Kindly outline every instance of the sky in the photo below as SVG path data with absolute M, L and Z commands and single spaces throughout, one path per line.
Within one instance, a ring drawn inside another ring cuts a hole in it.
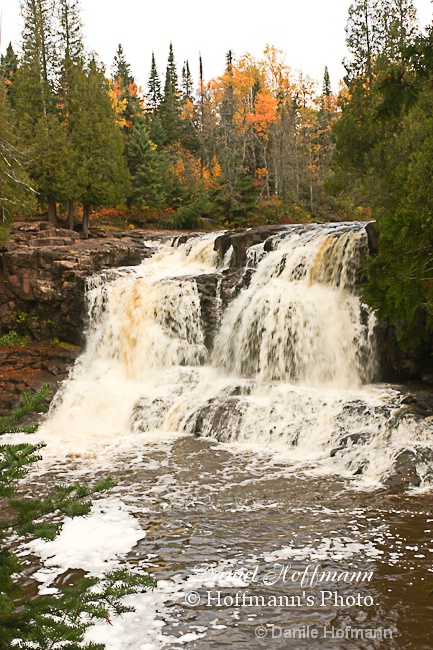
M 325 66 L 329 68 L 332 88 L 337 91 L 339 81 L 345 75 L 341 61 L 346 56 L 345 41 L 345 27 L 351 0 L 232 0 L 222 0 L 212 3 L 201 0 L 154 0 L 148 3 L 141 0 L 81 0 L 83 27 L 86 45 L 89 50 L 95 51 L 110 72 L 117 45 L 122 42 L 127 60 L 138 83 L 145 89 L 149 75 L 152 51 L 154 51 L 159 74 L 166 68 L 170 40 L 172 44 L 179 74 L 184 61 L 188 59 L 194 80 L 197 84 L 199 52 L 202 56 L 205 79 L 221 75 L 225 65 L 225 55 L 231 48 L 236 59 L 248 52 L 259 58 L 267 43 L 285 52 L 287 64 L 293 69 L 300 69 L 321 83 Z M 1 51 L 4 52 L 10 40 L 18 50 L 22 25 L 18 0 L 0 0 L 2 19 Z M 432 22 L 433 6 L 430 0 L 414 0 L 422 27 Z

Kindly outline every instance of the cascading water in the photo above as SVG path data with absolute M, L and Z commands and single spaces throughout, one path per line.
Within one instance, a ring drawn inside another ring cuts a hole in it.
M 433 424 L 429 421 L 398 417 L 398 394 L 389 387 L 368 385 L 376 376 L 374 336 L 375 317 L 358 297 L 356 289 L 361 262 L 367 252 L 367 239 L 363 223 L 322 226 L 291 226 L 247 251 L 246 273 L 252 276 L 248 287 L 241 290 L 224 312 L 222 296 L 223 264 L 230 264 L 231 250 L 219 261 L 213 247 L 217 234 L 197 236 L 175 247 L 163 246 L 138 268 L 122 269 L 93 278 L 88 285 L 89 320 L 86 349 L 57 398 L 40 434 L 49 446 L 61 447 L 64 453 L 87 454 L 121 451 L 131 445 L 145 444 L 145 433 L 156 437 L 174 432 L 206 437 L 237 445 L 273 450 L 290 462 L 302 463 L 303 470 L 355 476 L 366 485 L 376 484 L 387 476 L 396 457 L 404 448 L 429 448 Z M 202 294 L 203 278 L 214 281 L 213 309 L 216 332 L 212 332 L 213 345 L 206 344 Z M 418 470 L 425 485 L 430 481 L 430 470 L 425 462 Z
M 42 591 L 53 591 L 75 569 L 97 575 L 119 565 L 151 571 L 159 583 L 154 592 L 128 597 L 136 611 L 90 628 L 86 641 L 106 644 L 107 650 L 258 648 L 341 649 L 431 650 L 431 620 L 423 586 L 431 581 L 432 525 L 430 495 L 423 490 L 407 495 L 372 488 L 394 479 L 428 488 L 433 482 L 433 419 L 418 405 L 403 405 L 397 388 L 369 383 L 376 378 L 375 317 L 360 301 L 357 289 L 362 261 L 368 253 L 365 224 L 287 226 L 260 243 L 254 233 L 201 235 L 156 246 L 154 255 L 138 267 L 107 271 L 89 280 L 87 290 L 88 320 L 86 348 L 59 392 L 37 436 L 47 443 L 28 488 L 32 496 L 41 484 L 91 482 L 110 474 L 118 484 L 94 504 L 90 515 L 68 521 L 54 542 L 32 542 L 24 552 Z M 301 584 L 297 578 L 314 568 L 331 577 L 317 584 Z M 340 583 L 331 576 L 371 573 L 371 582 Z M 384 629 L 391 635 L 384 641 L 371 635 Z M 301 636 L 308 627 L 316 636 Z M 249 597 L 257 598 L 257 606 L 248 604 Z M 282 638 L 283 630 L 298 637 Z M 246 596 L 245 606 L 234 599 Z
M 229 308 L 216 338 L 213 363 L 240 375 L 253 376 L 262 381 L 297 381 L 310 385 L 334 384 L 341 387 L 352 387 L 371 381 L 375 374 L 373 336 L 374 318 L 351 291 L 355 288 L 359 257 L 366 244 L 365 231 L 350 230 L 331 234 L 325 229 L 299 231 L 281 237 L 277 249 L 264 256 L 258 264 L 250 286 Z

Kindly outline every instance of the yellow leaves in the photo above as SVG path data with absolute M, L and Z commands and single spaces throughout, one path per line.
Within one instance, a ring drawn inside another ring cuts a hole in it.
M 256 171 L 256 175 L 258 180 L 260 181 L 264 181 L 269 174 L 269 171 L 265 168 L 257 168 Z
M 190 97 L 186 98 L 183 104 L 181 112 L 181 119 L 185 121 L 188 120 L 192 120 L 194 116 L 194 105 L 190 98 L 188 98 Z
M 128 126 L 127 122 L 122 115 L 126 109 L 127 103 L 127 98 L 121 99 L 121 91 L 119 86 L 117 83 L 113 83 L 110 87 L 108 92 L 115 117 L 117 124 L 122 127 Z

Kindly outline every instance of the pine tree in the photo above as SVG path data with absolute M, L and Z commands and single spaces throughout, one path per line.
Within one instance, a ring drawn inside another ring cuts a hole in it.
M 154 53 L 152 51 L 151 69 L 148 84 L 148 95 L 147 93 L 148 108 L 147 121 L 151 140 L 158 146 L 164 145 L 165 137 L 161 121 L 160 110 L 162 98 L 161 89 L 161 84 L 157 69 Z
M 355 0 L 350 7 L 348 21 L 346 28 L 346 42 L 352 57 L 344 62 L 347 73 L 346 81 L 349 83 L 358 76 L 365 76 L 371 85 L 373 78 L 374 68 L 385 69 L 388 64 L 401 60 L 404 49 L 413 43 L 418 31 L 416 10 L 412 0 Z
M 152 52 L 151 70 L 148 82 L 148 96 L 149 109 L 152 115 L 155 115 L 159 109 L 161 102 L 162 97 L 161 92 L 161 84 L 157 69 L 154 53 Z
M 200 148 L 198 132 L 199 128 L 199 119 L 195 103 L 193 92 L 193 81 L 188 61 L 185 61 L 182 70 L 182 86 L 181 109 L 181 125 L 180 140 L 183 146 L 188 150 L 197 152 Z
M 71 113 L 72 145 L 77 157 L 77 182 L 79 189 L 79 199 L 83 205 L 83 232 L 86 236 L 89 231 L 91 207 L 94 206 L 120 203 L 128 194 L 128 172 L 123 154 L 124 144 L 121 131 L 116 122 L 108 91 L 108 81 L 94 59 L 90 63 L 84 71 L 77 70 L 77 91 Z
M 371 82 L 373 70 L 373 60 L 377 52 L 377 43 L 374 38 L 374 24 L 376 13 L 377 0 L 356 0 L 350 5 L 348 20 L 346 28 L 346 42 L 349 50 L 352 56 L 351 60 L 345 60 L 344 65 L 347 72 L 347 82 L 358 76 L 366 76 Z
M 132 205 L 137 206 L 140 212 L 145 207 L 156 207 L 164 202 L 163 181 L 161 169 L 160 158 L 156 149 L 155 145 L 151 142 L 147 128 L 144 123 L 140 122 L 132 126 L 125 150 L 127 162 L 131 180 L 131 190 L 128 196 L 128 202 Z
M 193 81 L 188 61 L 185 61 L 182 70 L 182 99 L 184 103 L 187 99 L 194 103 L 193 86 Z
M 325 66 L 324 76 L 323 79 L 322 94 L 324 97 L 328 97 L 332 94 L 330 78 L 329 71 L 327 66 Z
M 68 209 L 68 225 L 69 229 L 74 229 L 74 210 L 79 191 L 77 182 L 77 154 L 72 145 L 72 109 L 80 102 L 74 101 L 74 95 L 78 92 L 76 81 L 83 69 L 85 56 L 82 32 L 82 27 L 79 4 L 77 0 L 59 0 L 58 8 L 58 22 L 59 26 L 58 45 L 60 63 L 59 70 L 59 80 L 57 90 L 57 102 L 60 107 L 60 119 L 66 130 L 66 140 L 63 151 L 63 157 L 59 158 L 59 163 L 63 168 L 63 175 L 58 193 L 58 197 L 67 203 Z
M 46 149 L 47 158 L 41 157 L 32 169 L 32 177 L 39 192 L 46 197 L 48 205 L 48 217 L 51 223 L 57 224 L 55 194 L 57 182 L 57 168 L 50 153 L 51 145 L 50 141 L 51 131 L 57 111 L 54 94 L 55 76 L 57 65 L 57 58 L 55 46 L 54 8 L 52 0 L 23 0 L 21 7 L 24 23 L 22 38 L 22 62 L 17 72 L 14 87 L 14 100 L 19 118 L 24 141 L 30 148 L 34 146 L 37 137 L 38 142 L 37 147 L 40 151 L 42 141 Z
M 10 108 L 6 93 L 6 85 L 0 81 L 0 229 L 2 230 L 7 227 L 16 212 L 33 208 L 35 192 L 31 186 L 25 168 L 26 159 L 19 147 L 18 130 L 14 123 L 14 116 Z
M 60 587 L 54 595 L 28 597 L 19 583 L 25 575 L 17 557 L 10 549 L 11 540 L 30 536 L 53 540 L 62 528 L 62 516 L 81 516 L 89 513 L 91 505 L 90 497 L 105 491 L 115 485 L 111 479 L 103 479 L 91 487 L 83 485 L 58 485 L 43 499 L 16 499 L 18 482 L 27 475 L 31 466 L 40 460 L 39 451 L 43 444 L 20 443 L 16 444 L 0 444 L 0 499 L 2 510 L 0 529 L 0 647 L 4 650 L 11 650 L 17 647 L 39 650 L 54 650 L 79 648 L 90 650 L 103 650 L 103 646 L 84 642 L 84 632 L 95 620 L 109 620 L 109 616 L 122 614 L 132 610 L 123 604 L 122 599 L 125 595 L 143 592 L 155 587 L 156 583 L 150 576 L 118 570 L 106 574 L 102 580 L 91 577 L 78 580 L 74 586 Z M 51 392 L 46 384 L 34 396 L 23 392 L 20 405 L 7 416 L 0 417 L 0 434 L 19 432 L 30 433 L 36 430 L 38 426 L 17 426 L 21 419 L 35 411 L 44 410 L 44 403 Z
M 167 64 L 164 88 L 163 97 L 161 103 L 160 110 L 161 122 L 164 133 L 164 144 L 171 144 L 175 142 L 179 139 L 180 131 L 180 114 L 181 110 L 180 101 L 180 94 L 178 86 L 178 79 L 172 44 L 170 43 L 168 60 Z
M 5 83 L 7 88 L 8 98 L 13 106 L 13 86 L 14 80 L 18 67 L 18 58 L 14 51 L 12 44 L 9 42 L 5 55 L 1 55 L 0 60 L 0 77 Z
M 412 45 L 419 31 L 417 16 L 417 12 L 412 0 L 387 0 L 383 2 L 382 17 L 383 29 L 382 55 L 386 57 L 386 63 L 392 63 L 400 60 L 406 48 Z

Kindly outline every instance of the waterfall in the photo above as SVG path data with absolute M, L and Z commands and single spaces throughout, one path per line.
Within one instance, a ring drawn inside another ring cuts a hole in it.
M 250 286 L 228 309 L 216 339 L 213 361 L 216 365 L 242 376 L 254 376 L 263 381 L 298 381 L 311 385 L 335 384 L 342 387 L 355 386 L 372 381 L 376 370 L 373 339 L 374 318 L 354 293 L 359 258 L 366 248 L 366 231 L 339 229 L 329 235 L 329 228 L 325 227 L 313 230 L 299 230 L 282 237 L 275 251 L 255 260 L 251 255 L 249 262 L 258 265 Z
M 276 453 L 305 471 L 336 472 L 370 486 L 387 479 L 398 455 L 409 447 L 416 450 L 429 448 L 433 425 L 428 419 L 407 418 L 401 412 L 398 392 L 391 387 L 371 384 L 377 374 L 374 334 L 375 316 L 360 299 L 358 289 L 362 263 L 368 251 L 365 224 L 354 223 L 287 227 L 247 249 L 245 270 L 229 268 L 234 258 L 232 245 L 219 259 L 214 244 L 221 232 L 195 236 L 173 246 L 166 242 L 139 266 L 103 273 L 89 280 L 87 289 L 88 321 L 86 348 L 58 395 L 42 428 L 41 435 L 55 453 L 86 455 L 120 453 L 164 435 L 192 435 L 209 437 L 222 443 Z M 424 485 L 431 480 L 427 463 L 419 463 L 419 474 Z

